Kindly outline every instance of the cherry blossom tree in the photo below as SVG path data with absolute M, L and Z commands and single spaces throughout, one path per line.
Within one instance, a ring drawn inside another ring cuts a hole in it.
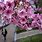
M 0 3 L 0 24 L 1 22 L 0 26 L 4 26 L 4 25 L 11 24 L 11 23 L 21 28 L 21 29 L 30 30 L 33 28 L 39 27 L 37 28 L 42 29 L 42 14 L 36 13 L 38 14 L 34 14 L 35 10 L 36 12 L 36 7 L 33 0 L 11 0 L 13 1 L 9 0 L 5 0 L 3 1 L 1 0 Z M 3 25 L 1 25 L 1 24 L 2 24 Z

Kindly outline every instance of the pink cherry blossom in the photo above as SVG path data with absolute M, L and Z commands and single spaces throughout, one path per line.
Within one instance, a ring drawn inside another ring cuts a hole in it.
M 18 25 L 18 21 L 13 17 L 11 20 L 11 24 L 12 23 L 16 25 Z
M 31 26 L 34 27 L 38 27 L 39 29 L 40 25 L 38 22 L 39 21 L 32 21 L 32 22 Z
M 5 4 L 0 2 L 0 14 L 4 13 L 3 12 L 3 8 L 5 5 Z
M 34 18 L 35 16 L 35 14 L 29 14 L 28 12 L 28 18 Z
M 10 7 L 8 10 L 7 8 L 4 12 L 4 14 L 8 15 L 12 15 L 14 12 Z
M 12 8 L 13 9 L 15 5 L 14 6 L 14 2 L 8 2 L 7 0 L 6 5 L 8 8 Z
M 20 18 L 20 22 L 23 24 L 24 24 L 28 21 L 24 18 Z
M 39 18 L 38 19 L 37 15 L 36 13 L 34 18 L 33 16 L 34 20 L 36 20 L 36 22 Z
M 24 24 L 22 27 L 22 29 L 27 30 L 28 27 L 27 24 Z
M 33 15 L 35 11 L 34 10 L 31 6 L 29 6 L 27 11 L 30 15 L 32 13 Z
M 39 16 L 39 20 L 40 18 L 42 21 L 42 14 L 40 14 Z
M 4 22 L 5 24 L 9 24 L 10 20 L 5 16 L 6 17 L 3 17 Z
M 27 16 L 27 14 L 25 10 L 23 10 L 25 9 L 21 10 L 18 14 L 19 17 L 23 17 Z

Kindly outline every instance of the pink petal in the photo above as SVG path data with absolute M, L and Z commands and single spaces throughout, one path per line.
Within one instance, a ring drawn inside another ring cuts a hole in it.
M 23 24 L 24 24 L 28 21 L 24 18 L 20 18 L 20 22 Z

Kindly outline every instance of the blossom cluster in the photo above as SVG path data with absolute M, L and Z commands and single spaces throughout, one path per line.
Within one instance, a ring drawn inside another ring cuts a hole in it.
M 11 1 L 10 0 L 5 3 L 6 2 L 0 2 L 0 13 L 1 19 L 3 24 L 7 24 L 11 23 L 15 24 L 15 25 L 20 27 L 20 28 L 24 29 L 28 30 L 26 29 L 31 29 L 35 27 L 36 29 L 36 27 L 41 28 L 42 28 L 42 14 L 36 13 L 38 14 L 34 14 L 35 10 L 36 10 L 36 6 L 34 5 L 34 1 L 27 0 L 23 0 L 19 1 L 21 0 L 17 0 Z

